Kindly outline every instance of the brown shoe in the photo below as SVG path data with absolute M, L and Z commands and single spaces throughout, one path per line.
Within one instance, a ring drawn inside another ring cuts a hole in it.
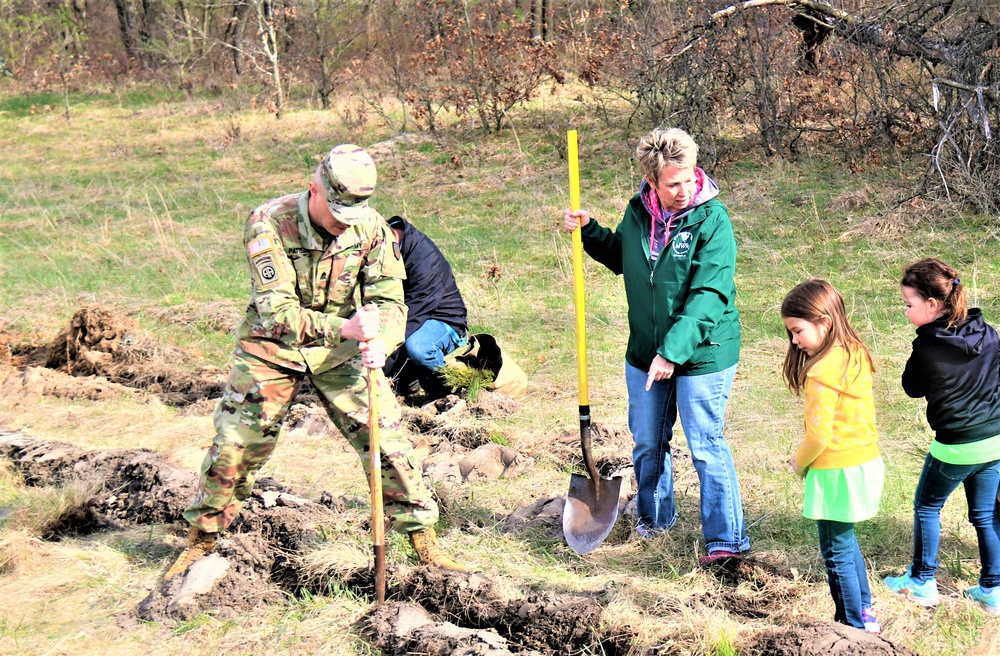
M 468 572 L 468 569 L 446 555 L 438 546 L 436 534 L 433 528 L 414 530 L 409 533 L 410 542 L 416 552 L 421 563 L 459 572 Z
M 187 546 L 163 576 L 163 580 L 167 581 L 175 576 L 184 572 L 195 562 L 210 553 L 214 549 L 218 534 L 205 532 L 195 527 L 190 527 Z

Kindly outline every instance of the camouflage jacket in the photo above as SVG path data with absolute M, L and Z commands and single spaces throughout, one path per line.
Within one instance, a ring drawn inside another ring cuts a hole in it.
M 405 274 L 404 264 L 384 218 L 372 209 L 372 219 L 351 226 L 324 246 L 324 234 L 316 229 L 308 218 L 309 191 L 271 200 L 252 211 L 245 225 L 244 237 L 252 281 L 252 291 L 247 311 L 237 330 L 238 348 L 264 360 L 299 371 L 319 373 L 340 365 L 359 353 L 358 342 L 341 338 L 340 328 L 359 305 L 376 304 L 380 310 L 382 339 L 389 354 L 403 342 L 406 317 L 402 284 Z

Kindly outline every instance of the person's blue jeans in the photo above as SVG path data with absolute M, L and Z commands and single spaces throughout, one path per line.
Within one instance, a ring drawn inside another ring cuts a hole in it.
M 702 531 L 707 552 L 728 551 L 737 553 L 749 550 L 750 542 L 745 532 L 742 502 L 731 452 L 724 439 L 724 412 L 737 366 L 715 373 L 693 376 L 679 376 L 671 380 L 654 382 L 649 392 L 645 391 L 647 372 L 626 364 L 626 381 L 629 397 L 629 427 L 634 439 L 633 458 L 638 488 L 637 508 L 640 524 L 649 529 L 668 530 L 677 519 L 673 490 L 673 477 L 670 444 L 674 420 L 679 415 L 699 480 Z
M 871 593 L 864 560 L 854 532 L 854 524 L 827 520 L 817 520 L 820 550 L 825 563 L 830 591 L 835 604 L 835 621 L 860 629 L 865 629 L 862 613 L 864 609 L 871 608 Z
M 981 562 L 980 585 L 988 588 L 1000 585 L 1000 519 L 997 496 L 1000 479 L 999 461 L 969 465 L 957 465 L 944 463 L 928 453 L 916 490 L 914 504 L 914 544 L 912 578 L 921 583 L 934 578 L 938 564 L 937 555 L 940 538 L 940 512 L 946 500 L 959 484 L 963 484 L 968 505 L 968 516 L 976 531 Z
M 628 424 L 633 437 L 633 463 L 638 491 L 636 497 L 638 520 L 641 528 L 653 531 L 670 529 L 677 520 L 673 494 L 673 480 L 670 442 L 676 415 L 676 387 L 673 380 L 654 381 L 649 391 L 645 390 L 648 373 L 625 362 L 626 385 L 628 396 Z
M 454 328 L 445 322 L 430 319 L 425 322 L 405 340 L 404 348 L 408 357 L 414 364 L 431 371 L 437 371 L 445 366 L 444 357 L 452 352 L 465 342 Z

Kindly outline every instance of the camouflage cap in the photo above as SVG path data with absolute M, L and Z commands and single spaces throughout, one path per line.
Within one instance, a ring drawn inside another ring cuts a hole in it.
M 359 146 L 352 144 L 342 144 L 334 148 L 325 156 L 318 169 L 326 192 L 327 205 L 336 220 L 345 224 L 354 224 L 370 216 L 371 211 L 368 205 L 368 199 L 375 189 L 377 178 L 375 163 L 367 152 Z

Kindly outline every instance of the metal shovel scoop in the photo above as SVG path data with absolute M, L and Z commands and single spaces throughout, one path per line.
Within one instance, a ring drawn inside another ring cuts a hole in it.
M 585 463 L 589 477 L 581 474 L 572 474 L 563 516 L 563 532 L 568 545 L 578 554 L 586 554 L 600 545 L 611 531 L 617 518 L 622 478 L 618 477 L 608 479 L 600 477 L 594 464 L 590 448 L 591 444 L 589 426 L 581 426 L 581 444 Z
M 589 398 L 587 376 L 585 314 L 582 261 L 582 246 L 581 227 L 573 231 L 573 252 L 574 294 L 576 317 L 576 337 L 579 389 L 579 405 L 582 454 L 588 476 L 572 474 L 563 515 L 563 532 L 568 545 L 577 553 L 582 555 L 591 551 L 601 544 L 613 528 L 618 512 L 621 478 L 605 479 L 600 476 L 594 463 L 591 451 Z M 579 209 L 580 202 L 577 145 L 577 135 L 574 129 L 568 132 L 568 151 L 570 186 L 570 210 Z

